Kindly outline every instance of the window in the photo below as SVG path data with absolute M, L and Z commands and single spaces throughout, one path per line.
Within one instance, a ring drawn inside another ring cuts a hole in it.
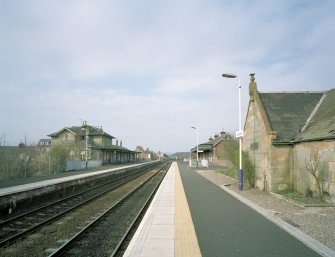
M 74 151 L 70 151 L 69 156 L 70 160 L 74 160 L 75 158 L 75 152 Z
M 81 160 L 85 160 L 86 155 L 85 157 L 85 151 L 81 151 L 80 156 L 81 154 Z

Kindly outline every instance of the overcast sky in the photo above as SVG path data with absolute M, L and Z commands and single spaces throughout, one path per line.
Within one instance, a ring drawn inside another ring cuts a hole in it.
M 125 147 L 133 149 L 138 145 L 165 152 L 187 151 L 196 144 L 196 132 L 189 127 L 196 126 L 199 130 L 199 141 L 203 142 L 223 128 L 232 132 L 238 129 L 238 79 L 222 79 L 221 74 L 227 72 L 238 74 L 242 82 L 243 122 L 248 102 L 248 92 L 249 74 L 254 72 L 259 92 L 282 91 L 319 91 L 334 88 L 335 32 L 335 0 L 283 0 L 279 1 L 269 0 L 250 1 L 244 0 L 176 0 L 165 1 L 107 0 L 84 1 L 64 0 L 32 0 L 28 1 L 10 0 L 0 0 L 0 137 L 6 138 L 7 144 L 15 145 L 25 139 L 32 143 L 67 126 L 80 126 L 83 119 L 91 125 L 102 126 L 105 131 L 122 140 Z

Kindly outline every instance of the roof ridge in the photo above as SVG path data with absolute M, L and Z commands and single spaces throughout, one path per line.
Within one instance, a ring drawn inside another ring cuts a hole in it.
M 307 127 L 312 119 L 315 115 L 319 109 L 324 100 L 327 95 L 327 92 L 323 94 L 323 95 L 316 106 L 315 107 L 311 114 L 310 115 L 305 124 L 301 130 L 302 133 Z

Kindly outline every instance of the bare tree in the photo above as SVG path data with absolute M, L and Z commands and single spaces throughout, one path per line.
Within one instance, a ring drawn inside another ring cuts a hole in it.
M 324 200 L 323 187 L 325 180 L 325 173 L 324 162 L 322 161 L 322 157 L 320 152 L 317 148 L 317 150 L 312 150 L 309 157 L 309 160 L 305 162 L 305 167 L 308 172 L 314 179 L 316 183 L 317 187 L 317 191 L 319 199 L 322 201 Z
M 0 136 L 0 146 L 6 146 L 7 145 L 6 136 L 7 135 L 3 134 Z

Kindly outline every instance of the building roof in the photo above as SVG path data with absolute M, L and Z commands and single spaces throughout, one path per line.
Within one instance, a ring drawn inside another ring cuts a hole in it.
M 38 143 L 38 145 L 44 145 L 51 144 L 51 139 L 40 139 Z
M 48 136 L 53 137 L 57 136 L 62 132 L 65 130 L 67 130 L 77 135 L 81 135 L 84 136 L 86 135 L 86 131 L 82 129 L 84 128 L 80 126 L 73 126 L 71 127 L 66 127 L 54 133 L 48 135 Z M 101 136 L 103 135 L 108 137 L 115 138 L 102 130 L 103 129 L 92 126 L 87 125 L 88 128 L 89 126 L 89 132 L 88 136 Z
M 40 139 L 37 145 L 38 145 L 39 148 L 50 148 L 51 146 L 51 139 Z
M 325 92 L 284 92 L 282 93 L 259 93 L 260 98 L 271 127 L 271 130 L 277 132 L 276 138 L 274 142 L 283 143 L 292 142 L 299 133 L 306 123 L 307 120 L 322 97 Z
M 310 116 L 310 119 L 306 123 L 300 134 L 295 138 L 296 142 L 327 139 L 335 139 L 335 88 L 325 93 L 324 97 L 320 101 L 320 105 L 316 106 L 313 112 Z
M 111 146 L 107 148 L 106 149 L 106 150 L 110 150 L 121 151 L 135 153 L 135 151 L 133 151 L 124 147 L 120 146 L 112 145 L 114 146 Z
M 229 133 L 221 131 L 220 136 L 214 136 L 214 138 L 210 138 L 208 142 L 204 143 L 198 145 L 198 151 L 203 152 L 207 151 L 211 151 L 214 146 L 215 146 L 225 139 L 231 139 L 232 137 Z M 191 149 L 191 152 L 196 152 L 197 150 L 196 145 L 195 147 Z
M 212 144 L 202 143 L 203 144 L 199 144 L 198 147 L 198 151 L 200 152 L 211 151 L 212 147 Z M 191 149 L 192 152 L 196 152 L 197 151 L 197 147 L 195 147 Z

